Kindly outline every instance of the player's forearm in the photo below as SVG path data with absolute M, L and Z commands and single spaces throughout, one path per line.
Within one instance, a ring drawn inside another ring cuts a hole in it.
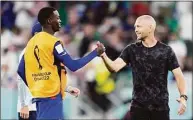
M 22 79 L 18 76 L 18 95 L 20 102 L 20 103 L 22 107 L 27 106 L 29 106 L 31 103 L 31 97 L 28 96 L 29 93 L 27 92 L 29 92 L 25 84 Z
M 59 43 L 61 42 L 57 42 L 55 45 L 55 48 L 53 52 L 55 57 L 61 62 L 69 69 L 72 71 L 75 71 L 83 67 L 88 63 L 94 58 L 98 55 L 96 54 L 98 54 L 96 49 L 89 53 L 88 55 L 76 60 L 73 60 L 69 54 L 63 49 L 61 44 Z
M 22 107 L 26 105 L 25 100 L 24 86 L 22 84 L 22 80 L 20 79 L 18 79 L 18 93 L 19 101 Z
M 77 70 L 83 67 L 87 64 L 93 59 L 97 56 L 97 51 L 95 50 L 93 51 L 86 56 L 84 56 L 84 57 L 79 59 L 75 61 L 77 66 L 76 69 Z
M 107 53 L 103 53 L 101 57 L 103 60 L 105 64 L 105 65 L 110 72 L 116 72 L 116 70 L 115 65 L 114 65 L 112 60 L 109 58 L 108 57 L 106 54 Z
M 93 59 L 97 56 L 97 51 L 95 50 L 93 51 L 86 56 L 81 58 L 77 60 L 72 60 L 70 57 L 68 60 L 64 60 L 64 63 L 66 66 L 67 67 L 72 71 L 76 71 L 81 68 L 85 66 L 87 64 Z
M 26 97 L 25 104 L 25 105 L 30 106 L 32 103 L 32 98 L 33 97 L 30 96 Z

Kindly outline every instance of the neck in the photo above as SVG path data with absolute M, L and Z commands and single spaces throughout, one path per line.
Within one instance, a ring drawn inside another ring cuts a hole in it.
M 142 41 L 142 44 L 146 47 L 153 47 L 157 42 L 157 41 L 154 36 L 150 36 L 146 38 L 144 39 L 146 40 Z
M 49 27 L 45 26 L 43 27 L 43 31 L 48 33 L 52 35 L 54 35 L 55 32 Z

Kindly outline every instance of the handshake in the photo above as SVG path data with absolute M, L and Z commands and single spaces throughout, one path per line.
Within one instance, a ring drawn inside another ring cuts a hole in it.
M 97 55 L 100 56 L 105 52 L 105 48 L 103 44 L 98 41 L 97 44 L 97 49 L 96 47 L 97 53 Z

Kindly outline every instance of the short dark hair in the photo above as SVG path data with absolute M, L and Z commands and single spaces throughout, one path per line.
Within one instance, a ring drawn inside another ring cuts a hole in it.
M 45 7 L 41 9 L 38 14 L 38 20 L 41 25 L 45 25 L 47 20 L 48 20 L 48 19 L 53 13 L 56 9 L 52 7 Z

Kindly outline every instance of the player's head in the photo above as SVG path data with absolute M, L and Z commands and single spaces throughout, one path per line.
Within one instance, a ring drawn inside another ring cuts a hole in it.
M 143 15 L 139 17 L 138 17 L 136 21 L 134 27 L 135 25 L 135 30 L 137 37 L 138 40 L 140 40 L 144 41 L 145 39 L 146 38 L 151 35 L 154 35 L 154 32 L 156 27 L 156 23 L 153 17 L 149 15 Z
M 61 27 L 61 22 L 60 17 L 58 12 L 55 8 L 51 7 L 45 7 L 41 9 L 38 14 L 38 20 L 43 27 L 49 27 L 55 32 L 59 31 L 59 30 Z

